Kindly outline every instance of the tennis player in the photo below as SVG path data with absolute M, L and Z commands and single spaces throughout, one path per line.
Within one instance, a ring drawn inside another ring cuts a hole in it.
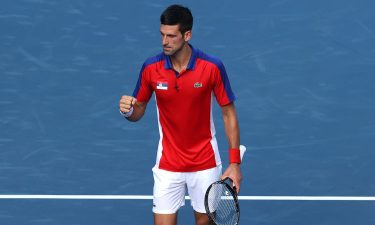
M 235 98 L 223 63 L 218 59 L 205 53 L 189 44 L 192 37 L 193 18 L 190 10 L 186 7 L 179 5 L 170 5 L 162 14 L 160 18 L 160 30 L 163 52 L 146 60 L 140 72 L 138 81 L 132 96 L 122 96 L 119 103 L 120 111 L 128 121 L 138 121 L 144 114 L 148 103 L 153 93 L 155 93 L 160 139 L 158 146 L 156 163 L 153 169 L 154 180 L 153 199 L 154 225 L 177 225 L 177 213 L 180 207 L 184 205 L 186 188 L 191 199 L 191 204 L 195 212 L 195 220 L 197 225 L 211 224 L 205 212 L 204 203 L 205 191 L 212 182 L 228 177 L 232 179 L 239 192 L 242 177 L 240 166 L 241 161 L 239 148 L 240 138 L 238 123 L 234 102 Z M 222 175 L 222 165 L 215 133 L 212 111 L 212 105 L 215 99 L 222 109 L 222 115 L 229 145 L 229 166 Z

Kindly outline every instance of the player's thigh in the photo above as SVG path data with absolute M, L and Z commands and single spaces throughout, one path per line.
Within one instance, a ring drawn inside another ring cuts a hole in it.
M 222 167 L 221 165 L 217 166 L 217 167 L 201 171 L 194 172 L 192 173 L 188 173 L 188 176 L 186 182 L 187 182 L 188 192 L 191 199 L 191 204 L 194 210 L 199 213 L 205 213 L 204 200 L 205 194 L 208 187 L 214 182 L 220 179 L 220 177 L 222 173 Z
M 182 173 L 171 172 L 159 169 L 155 167 L 153 169 L 154 182 L 153 199 L 153 212 L 156 214 L 175 214 L 181 206 L 185 205 L 185 197 L 186 187 L 184 174 Z

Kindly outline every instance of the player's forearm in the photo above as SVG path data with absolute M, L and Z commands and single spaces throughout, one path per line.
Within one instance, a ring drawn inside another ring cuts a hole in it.
M 229 148 L 234 149 L 239 149 L 240 141 L 240 136 L 238 124 L 237 120 L 236 120 L 229 118 L 229 121 L 226 126 L 225 124 L 226 133 L 228 141 Z
M 229 147 L 229 163 L 232 164 L 238 164 L 238 166 L 241 162 L 240 152 L 239 148 L 240 144 L 240 135 L 238 121 L 235 108 L 233 103 L 229 104 L 229 105 L 222 107 L 224 124 L 228 141 Z
M 229 148 L 234 149 L 238 149 L 240 144 L 240 133 L 239 128 L 238 121 L 235 108 L 233 103 L 230 103 L 232 104 L 222 107 L 223 115 L 223 119 L 226 133 L 228 141 Z
M 130 117 L 125 117 L 128 121 L 135 122 L 141 119 L 143 116 L 145 112 L 147 104 L 142 103 L 138 102 L 136 102 L 133 106 L 133 112 Z
M 239 148 L 240 144 L 240 138 L 238 126 L 239 125 L 235 126 L 234 123 L 230 123 L 228 124 L 233 124 L 233 126 L 228 126 L 226 130 L 228 139 L 229 147 L 229 163 L 238 165 L 241 164 L 241 156 L 240 158 L 241 153 Z

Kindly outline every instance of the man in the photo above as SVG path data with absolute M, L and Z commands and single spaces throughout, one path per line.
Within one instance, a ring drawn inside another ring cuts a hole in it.
M 186 186 L 191 199 L 191 203 L 195 213 L 195 220 L 197 225 L 211 224 L 204 208 L 204 194 L 210 184 L 219 179 L 230 177 L 239 192 L 242 177 L 240 168 L 239 133 L 238 123 L 234 103 L 235 97 L 233 93 L 224 67 L 220 60 L 204 53 L 189 44 L 192 34 L 193 17 L 189 9 L 179 5 L 170 5 L 162 14 L 160 18 L 161 23 L 160 30 L 163 52 L 156 56 L 148 59 L 142 67 L 136 87 L 132 96 L 122 96 L 119 105 L 121 113 L 130 121 L 137 121 L 143 116 L 148 102 L 153 93 L 155 93 L 160 136 L 156 164 L 153 169 L 154 179 L 154 203 L 153 208 L 155 225 L 177 225 L 177 210 L 183 206 Z M 221 107 L 223 119 L 229 145 L 229 166 L 221 176 L 221 163 L 212 116 L 212 105 L 213 95 Z

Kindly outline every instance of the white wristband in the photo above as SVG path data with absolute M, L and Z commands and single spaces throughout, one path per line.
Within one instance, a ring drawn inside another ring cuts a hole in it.
M 132 106 L 129 111 L 130 112 L 125 113 L 120 110 L 120 112 L 123 116 L 127 118 L 131 116 L 133 113 L 134 109 Z

